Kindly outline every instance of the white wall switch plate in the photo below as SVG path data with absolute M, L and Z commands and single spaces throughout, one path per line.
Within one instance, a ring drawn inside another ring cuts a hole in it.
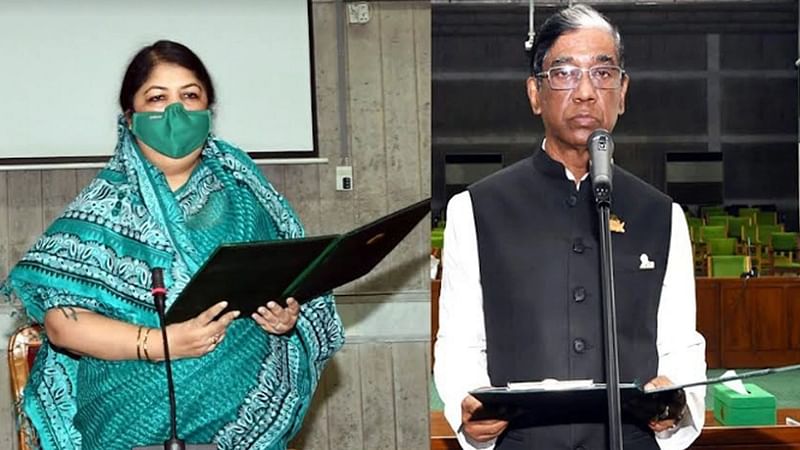
M 353 173 L 352 166 L 336 166 L 336 191 L 348 191 L 352 190 L 353 186 Z
M 355 3 L 347 3 L 347 7 L 349 19 L 349 23 L 354 24 L 364 24 L 369 22 L 370 18 L 369 11 L 369 7 L 368 3 L 364 2 L 357 2 Z

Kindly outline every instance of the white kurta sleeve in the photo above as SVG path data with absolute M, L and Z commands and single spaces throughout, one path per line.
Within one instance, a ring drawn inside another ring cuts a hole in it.
M 673 203 L 671 235 L 668 259 L 659 305 L 657 321 L 657 348 L 659 357 L 658 374 L 668 377 L 673 383 L 680 384 L 702 380 L 706 378 L 705 339 L 696 331 L 696 294 L 692 253 L 688 229 L 684 215 L 679 205 Z M 689 412 L 675 428 L 656 434 L 657 441 L 662 450 L 675 450 L 688 448 L 699 435 L 704 424 L 705 414 L 705 385 L 685 389 Z
M 495 440 L 485 443 L 470 442 L 461 431 L 461 403 L 469 391 L 476 388 L 491 385 L 487 370 L 485 329 L 479 268 L 477 240 L 471 198 L 466 190 L 454 196 L 448 204 L 444 236 L 443 269 L 439 308 L 439 326 L 435 348 L 434 380 L 438 392 L 444 403 L 444 415 L 451 427 L 456 431 L 460 445 L 465 449 L 493 449 Z

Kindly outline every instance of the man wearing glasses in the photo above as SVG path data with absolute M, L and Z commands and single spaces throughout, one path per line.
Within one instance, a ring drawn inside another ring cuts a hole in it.
M 607 449 L 606 409 L 570 404 L 556 410 L 530 410 L 526 414 L 489 417 L 469 391 L 484 386 L 504 386 L 513 381 L 604 379 L 602 302 L 599 273 L 600 262 L 597 217 L 588 174 L 590 156 L 586 145 L 589 134 L 601 127 L 611 131 L 624 110 L 629 78 L 623 69 L 623 46 L 617 29 L 591 7 L 580 4 L 555 13 L 542 25 L 534 45 L 527 91 L 533 113 L 542 117 L 546 138 L 532 156 L 470 186 L 467 191 L 454 196 L 448 205 L 438 339 L 434 369 L 437 388 L 445 404 L 445 415 L 465 449 Z M 645 381 L 650 388 L 701 380 L 705 377 L 705 342 L 695 329 L 695 300 L 693 266 L 687 226 L 680 207 L 663 194 L 622 169 L 615 167 L 611 228 L 615 273 L 620 378 L 622 382 Z M 629 410 L 623 416 L 624 450 L 686 449 L 699 434 L 704 422 L 704 387 L 686 389 L 684 403 L 654 417 L 642 417 Z

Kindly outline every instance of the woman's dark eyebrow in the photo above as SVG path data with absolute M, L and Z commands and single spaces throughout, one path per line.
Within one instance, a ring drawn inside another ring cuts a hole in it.
M 152 86 L 143 92 L 146 94 L 151 90 L 156 89 L 165 90 L 168 88 L 161 86 Z

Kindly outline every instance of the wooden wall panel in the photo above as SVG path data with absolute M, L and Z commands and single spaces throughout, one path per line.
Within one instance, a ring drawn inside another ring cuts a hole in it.
M 8 216 L 9 260 L 12 266 L 22 255 L 30 246 L 43 230 L 42 190 L 41 171 L 21 171 L 7 173 Z
M 294 165 L 285 167 L 285 186 L 282 192 L 293 206 L 301 219 L 307 235 L 317 235 L 322 234 L 323 225 L 320 213 L 320 193 L 319 174 L 320 168 L 316 165 Z
M 45 228 L 63 211 L 66 205 L 74 199 L 78 192 L 76 170 L 68 169 L 66 170 L 58 170 L 42 171 L 42 178 L 43 214 L 43 224 Z
M 787 318 L 789 342 L 789 347 L 794 350 L 800 350 L 800 287 L 792 287 L 786 289 L 787 301 Z
M 416 84 L 417 96 L 417 121 L 420 132 L 418 134 L 420 141 L 418 147 L 419 152 L 421 188 L 423 195 L 431 195 L 431 85 L 431 7 L 429 2 L 417 2 L 413 10 L 415 54 L 415 65 L 417 72 Z
M 364 449 L 387 450 L 405 447 L 397 446 L 395 432 L 395 400 L 393 385 L 390 381 L 393 377 L 392 344 L 367 343 L 358 345 L 361 364 L 361 388 Z
M 750 349 L 752 345 L 752 329 L 750 319 L 750 309 L 748 307 L 744 291 L 739 287 L 726 287 L 721 287 L 721 311 L 720 309 L 722 323 L 721 336 L 721 345 L 727 350 L 743 350 Z
M 325 371 L 313 399 L 299 435 L 289 444 L 289 448 L 294 449 L 317 449 L 324 450 L 329 448 L 328 423 L 328 414 L 325 402 L 327 398 L 327 392 L 326 390 L 327 380 L 330 376 L 331 371 Z
M 9 217 L 11 212 L 9 208 L 8 199 L 8 188 L 7 181 L 8 173 L 4 172 L 0 172 L 0 279 L 5 279 L 13 261 L 10 261 L 9 248 L 10 250 L 9 233 Z
M 800 317 L 800 277 L 762 277 L 748 280 L 746 284 L 740 279 L 717 279 L 697 278 L 698 314 L 698 328 L 707 337 L 707 361 L 709 368 L 740 368 L 771 367 L 798 363 L 800 359 L 800 328 L 797 324 Z M 719 341 L 714 340 L 716 330 L 720 330 Z M 714 303 L 719 303 L 720 308 L 715 308 Z
M 277 191 L 285 195 L 286 192 L 285 187 L 285 166 L 279 165 L 265 165 L 260 167 L 264 175 Z
M 356 224 L 355 192 L 362 187 L 358 181 L 354 182 L 355 191 L 335 191 L 335 166 L 353 162 L 342 160 L 341 127 L 349 127 L 346 123 L 340 123 L 339 117 L 340 113 L 338 99 L 341 89 L 346 89 L 345 95 L 349 95 L 350 87 L 340 88 L 338 84 L 339 78 L 337 56 L 339 52 L 336 30 L 336 3 L 318 3 L 314 9 L 314 40 L 316 79 L 317 118 L 318 132 L 317 137 L 320 157 L 327 158 L 329 162 L 324 170 L 320 170 L 319 180 L 320 192 L 320 209 L 327 232 L 346 232 Z M 347 44 L 346 36 L 341 51 L 346 51 Z M 349 149 L 349 141 L 344 145 Z M 345 105 L 346 113 L 350 110 Z
M 777 286 L 776 288 L 766 288 L 748 292 L 748 301 L 751 312 L 750 317 L 755 318 L 751 321 L 753 337 L 753 347 L 754 351 L 767 350 L 784 350 L 788 348 L 786 313 L 786 300 L 783 295 L 785 290 Z
M 429 430 L 428 376 L 430 369 L 428 362 L 427 342 L 365 342 L 346 345 L 344 350 L 335 356 L 324 374 L 301 432 L 290 444 L 290 448 L 309 450 L 329 450 L 350 449 L 376 450 L 380 449 L 421 450 L 428 448 Z
M 371 11 L 370 22 L 356 26 L 351 25 L 348 31 L 348 55 L 350 130 L 350 148 L 354 174 L 356 217 L 357 223 L 362 224 L 379 217 L 387 212 L 387 179 L 386 156 L 384 141 L 384 131 L 383 86 L 381 64 L 381 15 L 374 10 L 384 8 L 384 3 L 376 3 Z
M 423 449 L 428 447 L 429 413 L 428 376 L 430 372 L 428 363 L 427 342 L 414 342 L 412 343 L 397 343 L 392 346 L 394 365 L 393 380 L 395 396 L 397 445 L 397 449 Z
M 78 192 L 87 186 L 96 176 L 99 170 L 100 169 L 76 169 L 76 183 Z
M 363 443 L 363 431 L 361 389 L 359 362 L 359 351 L 357 347 L 352 345 L 345 345 L 335 357 L 333 362 L 327 369 L 325 388 L 327 396 L 326 404 L 328 420 L 328 426 L 329 448 L 344 448 L 356 450 L 364 448 Z
M 706 341 L 706 353 L 707 365 L 710 367 L 718 367 L 720 363 L 720 342 L 721 326 L 720 309 L 719 290 L 718 285 L 711 285 L 707 283 L 696 283 L 696 290 L 697 318 L 697 329 L 704 337 Z

